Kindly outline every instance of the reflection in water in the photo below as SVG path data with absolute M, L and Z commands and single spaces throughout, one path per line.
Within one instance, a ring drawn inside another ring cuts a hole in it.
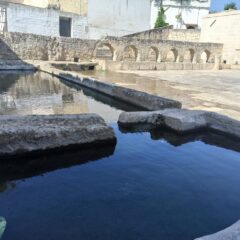
M 208 130 L 204 131 L 205 130 L 200 130 L 196 132 L 182 133 L 176 133 L 174 130 L 158 127 L 157 128 L 151 125 L 143 124 L 138 124 L 132 126 L 124 127 L 120 126 L 119 128 L 122 133 L 134 133 L 149 132 L 152 140 L 162 140 L 166 141 L 173 146 L 177 147 L 182 145 L 196 141 L 201 141 L 207 144 L 227 149 L 233 150 L 237 152 L 240 152 L 240 144 L 239 139 L 235 139 L 234 137 L 224 135 L 215 131 Z
M 5 218 L 1 217 L 0 218 L 0 239 L 1 239 L 6 228 L 6 223 L 7 225 Z
M 90 113 L 97 113 L 104 117 L 108 122 L 116 121 L 121 110 L 136 110 L 136 108 L 131 107 L 126 104 L 115 101 L 110 98 L 98 93 L 93 92 L 77 87 L 77 88 L 72 85 L 67 85 L 58 79 L 48 74 L 40 72 L 33 73 L 22 73 L 16 72 L 14 73 L 2 73 L 0 77 L 0 114 L 29 115 L 33 114 L 37 115 L 62 114 L 75 114 L 92 112 Z
M 91 161 L 100 160 L 101 158 L 108 157 L 114 154 L 115 146 L 116 143 L 110 143 L 107 145 L 97 145 L 94 147 L 79 150 L 75 149 L 70 149 L 65 151 L 48 153 L 37 157 L 27 157 L 20 159 L 1 159 L 0 164 L 0 183 L 12 180 L 24 179 L 30 177 L 39 175 L 59 169 L 72 167 L 71 166 L 84 164 Z M 1 187 L 3 192 L 16 185 L 11 185 L 7 184 L 0 184 L 0 193 L 1 191 Z

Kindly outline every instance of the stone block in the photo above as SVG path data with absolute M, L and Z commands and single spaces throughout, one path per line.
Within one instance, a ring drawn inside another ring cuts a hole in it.
M 135 124 L 151 124 L 155 126 L 160 126 L 169 128 L 177 132 L 182 133 L 190 131 L 192 132 L 196 131 L 200 129 L 207 129 L 211 130 L 236 138 L 240 139 L 240 121 L 235 120 L 228 117 L 216 113 L 204 111 L 197 111 L 182 109 L 166 109 L 161 111 L 147 112 L 139 112 L 127 113 L 123 112 L 119 117 L 119 124 L 123 126 L 131 126 Z
M 29 116 L 0 116 L 0 120 L 1 124 L 0 129 L 0 157 L 13 157 L 17 155 L 23 155 L 33 153 L 37 153 L 43 151 L 47 151 L 69 147 L 75 147 L 79 148 L 84 146 L 94 147 L 94 145 L 99 144 L 112 143 L 116 141 L 115 135 L 113 129 L 107 126 L 104 120 L 96 114 L 81 114 L 77 115 L 63 115 L 41 116 L 37 116 L 33 115 Z

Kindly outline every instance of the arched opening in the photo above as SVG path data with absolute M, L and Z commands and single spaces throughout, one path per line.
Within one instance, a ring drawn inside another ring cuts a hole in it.
M 168 53 L 166 58 L 166 62 L 176 62 L 177 60 L 178 55 L 178 51 L 175 49 L 171 49 Z
M 128 61 L 136 61 L 138 56 L 138 51 L 135 46 L 127 46 L 124 50 L 123 56 L 123 60 Z
M 99 45 L 96 50 L 96 59 L 103 60 L 113 60 L 114 55 L 114 51 L 113 47 L 109 44 L 108 43 L 104 43 L 104 44 Z
M 159 52 L 157 48 L 153 47 L 151 47 L 148 53 L 148 60 L 152 62 L 157 62 L 159 57 Z
M 194 58 L 194 55 L 195 53 L 193 49 L 189 49 L 185 52 L 184 56 L 184 60 L 183 61 L 187 63 L 192 63 Z
M 201 63 L 208 63 L 210 59 L 210 52 L 208 50 L 204 50 L 206 51 L 202 52 L 201 57 Z

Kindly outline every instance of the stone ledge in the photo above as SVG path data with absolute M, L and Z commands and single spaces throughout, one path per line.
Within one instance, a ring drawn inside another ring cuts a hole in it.
M 131 126 L 135 124 L 150 124 L 159 127 L 166 127 L 179 133 L 192 132 L 197 131 L 201 129 L 210 129 L 228 135 L 235 137 L 240 138 L 240 122 L 236 120 L 230 118 L 216 113 L 204 111 L 197 111 L 182 109 L 166 109 L 166 110 L 151 112 L 124 112 L 120 114 L 119 119 L 119 124 L 124 127 Z
M 86 87 L 107 95 L 114 98 L 131 104 L 146 110 L 154 111 L 155 110 L 160 110 L 168 108 L 181 108 L 182 104 L 177 101 L 153 95 L 143 92 L 123 87 L 118 86 L 113 84 L 102 82 L 90 77 L 82 77 L 77 74 L 71 72 L 58 70 L 59 69 L 50 68 L 46 66 L 40 66 L 40 70 L 51 74 L 55 76 L 60 78 L 78 85 Z
M 214 234 L 207 236 L 196 239 L 197 240 L 239 240 L 240 238 L 240 221 L 237 222 L 228 228 L 224 230 Z
M 35 69 L 36 68 L 32 65 L 26 62 L 24 62 L 20 60 L 0 60 L 0 71 L 11 70 L 21 70 L 26 71 L 31 70 L 31 71 Z
M 49 151 L 51 150 L 69 147 L 75 147 L 79 149 L 82 146 L 93 146 L 96 144 L 115 143 L 116 141 L 115 135 L 113 129 L 109 127 L 101 117 L 95 114 L 80 114 L 78 115 L 63 115 L 41 116 L 0 116 L 0 120 L 1 124 L 0 129 L 0 157 L 11 157 L 17 155 L 23 155 L 43 151 Z

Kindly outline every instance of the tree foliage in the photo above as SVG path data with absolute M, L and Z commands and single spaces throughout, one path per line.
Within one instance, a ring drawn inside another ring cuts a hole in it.
M 224 6 L 224 10 L 231 10 L 232 9 L 237 10 L 237 7 L 235 2 L 230 2 L 232 3 L 229 3 Z
M 163 10 L 165 9 L 161 6 L 160 10 L 159 10 L 157 19 L 155 23 L 155 28 L 157 28 L 164 27 L 169 25 L 165 20 L 165 14 L 166 10 Z

